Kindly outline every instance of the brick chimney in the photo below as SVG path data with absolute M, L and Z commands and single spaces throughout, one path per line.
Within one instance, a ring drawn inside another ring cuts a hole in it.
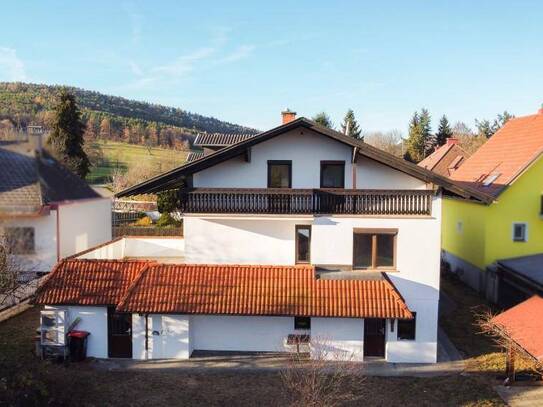
M 290 110 L 288 108 L 281 112 L 282 118 L 282 124 L 286 124 L 296 119 L 296 112 L 294 112 Z
M 458 144 L 459 139 L 452 137 L 446 139 L 446 145 L 454 145 Z

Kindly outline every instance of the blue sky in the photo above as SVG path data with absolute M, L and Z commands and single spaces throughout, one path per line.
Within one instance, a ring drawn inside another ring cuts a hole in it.
M 338 123 L 348 108 L 353 108 L 363 129 L 368 131 L 398 129 L 405 132 L 411 114 L 422 107 L 429 108 L 435 123 L 444 112 L 453 121 L 461 120 L 472 126 L 474 118 L 491 118 L 506 109 L 519 116 L 534 113 L 543 101 L 543 1 L 308 1 L 274 2 L 238 1 L 43 1 L 25 2 L 3 1 L 0 29 L 0 81 L 18 80 L 51 84 L 66 84 L 116 95 L 174 106 L 265 130 L 279 123 L 281 109 L 288 107 L 307 117 L 324 110 Z

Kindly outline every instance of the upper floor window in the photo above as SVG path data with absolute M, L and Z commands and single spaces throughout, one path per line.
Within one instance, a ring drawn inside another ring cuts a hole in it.
M 527 240 L 527 224 L 525 223 L 513 223 L 513 235 L 512 237 L 513 241 L 518 242 L 526 242 Z
M 396 247 L 397 229 L 355 229 L 353 241 L 353 268 L 362 269 L 395 269 L 396 265 Z
M 321 161 L 320 188 L 345 188 L 345 161 Z
M 292 188 L 292 161 L 286 161 L 268 160 L 268 188 Z
M 34 228 L 30 227 L 5 227 L 4 230 L 4 237 L 6 244 L 7 248 L 11 254 L 33 254 L 35 251 L 35 243 Z

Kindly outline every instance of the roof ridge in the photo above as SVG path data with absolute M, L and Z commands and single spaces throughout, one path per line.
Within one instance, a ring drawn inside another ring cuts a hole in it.
M 141 269 L 136 277 L 128 287 L 123 295 L 116 305 L 116 309 L 120 308 L 128 298 L 132 292 L 139 283 L 143 278 L 143 277 L 149 269 L 156 267 L 161 267 L 157 264 L 152 262 L 147 262 L 147 264 Z

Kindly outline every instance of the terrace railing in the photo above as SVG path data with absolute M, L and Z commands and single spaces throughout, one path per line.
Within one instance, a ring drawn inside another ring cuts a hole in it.
M 390 215 L 427 216 L 431 215 L 433 191 L 429 190 L 363 190 L 341 189 L 234 189 L 212 188 L 195 188 L 180 190 L 180 211 L 184 213 L 236 213 L 259 214 L 341 214 L 364 215 Z

